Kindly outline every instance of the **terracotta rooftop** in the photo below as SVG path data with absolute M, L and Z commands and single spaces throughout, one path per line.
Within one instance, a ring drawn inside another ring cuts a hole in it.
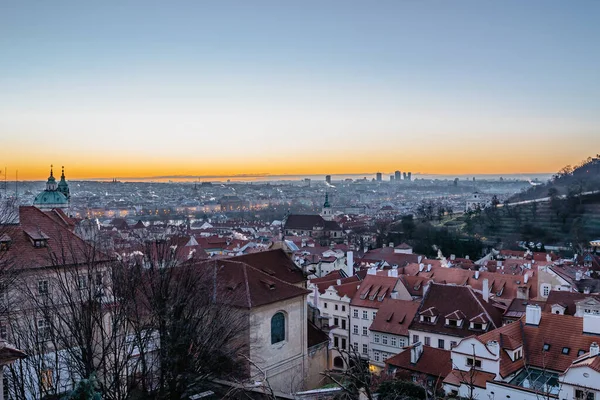
M 475 293 L 470 287 L 462 286 L 443 285 L 432 283 L 422 302 L 419 314 L 424 313 L 423 315 L 430 316 L 440 315 L 433 323 L 425 322 L 421 322 L 417 316 L 411 325 L 410 329 L 459 337 L 469 337 L 482 331 L 470 329 L 469 320 L 473 319 L 473 322 L 490 322 L 486 329 L 490 330 L 501 325 L 501 312 L 490 304 L 483 301 L 480 295 Z M 460 326 L 454 326 L 446 325 L 446 321 L 445 316 L 459 311 L 465 318 Z M 435 312 L 429 310 L 435 310 Z
M 269 275 L 277 278 L 289 283 L 294 284 L 302 283 L 306 280 L 302 272 L 286 254 L 282 249 L 277 249 L 233 257 L 229 260 L 243 262 L 255 268 L 260 270 Z
M 405 349 L 404 351 L 386 360 L 386 365 L 409 371 L 421 373 L 437 377 L 444 378 L 449 374 L 452 369 L 451 352 L 447 350 L 440 349 L 432 347 L 424 346 L 423 351 L 417 363 L 413 364 L 411 362 L 411 352 L 410 348 Z
M 368 330 L 392 334 L 402 336 L 408 336 L 408 328 L 414 317 L 419 306 L 419 302 L 410 301 L 386 298 L 382 303 L 373 322 Z

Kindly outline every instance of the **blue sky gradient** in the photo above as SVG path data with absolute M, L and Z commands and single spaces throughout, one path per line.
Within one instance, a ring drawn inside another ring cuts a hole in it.
M 69 163 L 86 175 L 113 168 L 156 176 L 168 168 L 170 173 L 283 173 L 346 172 L 401 168 L 433 173 L 549 172 L 598 152 L 600 144 L 600 2 L 596 1 L 408 1 L 240 1 L 0 2 L 0 134 L 5 140 L 0 154 L 9 167 L 30 170 L 31 176 L 46 175 L 47 164 Z M 490 145 L 505 161 L 489 160 Z

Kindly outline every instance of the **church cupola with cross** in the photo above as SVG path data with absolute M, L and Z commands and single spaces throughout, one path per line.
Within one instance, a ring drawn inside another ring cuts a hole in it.
M 326 192 L 325 201 L 323 205 L 321 216 L 322 218 L 329 221 L 333 219 L 333 211 L 329 202 L 328 192 L 327 194 Z
M 53 174 L 53 166 L 51 166 L 50 175 L 46 183 L 46 189 L 37 195 L 34 200 L 33 205 L 43 211 L 51 210 L 57 208 L 65 210 L 69 207 L 69 201 L 70 197 L 69 188 L 64 175 L 64 166 L 63 168 L 60 182 L 57 184 L 56 180 Z

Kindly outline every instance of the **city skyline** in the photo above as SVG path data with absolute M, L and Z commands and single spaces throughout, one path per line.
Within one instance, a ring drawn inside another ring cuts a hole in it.
M 253 3 L 252 7 L 242 2 L 155 4 L 132 2 L 93 5 L 67 2 L 0 4 L 0 110 L 0 167 L 19 172 L 19 179 L 46 180 L 50 164 L 66 166 L 70 180 L 109 177 L 193 176 L 354 174 L 369 171 L 407 171 L 442 175 L 551 173 L 596 154 L 600 144 L 600 45 L 591 38 L 600 37 L 600 28 L 595 20 L 600 4 L 592 1 L 578 2 L 576 6 L 557 1 L 484 3 L 471 1 L 452 3 L 380 2 L 376 6 L 362 2 Z

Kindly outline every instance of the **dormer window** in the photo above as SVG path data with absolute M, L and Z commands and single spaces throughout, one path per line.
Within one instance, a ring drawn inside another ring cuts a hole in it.
M 4 234 L 0 236 L 0 251 L 5 251 L 9 250 L 11 243 L 11 239 L 8 235 Z
M 566 347 L 563 347 L 562 350 L 562 354 L 564 355 L 568 355 L 570 352 L 570 348 Z
M 577 354 L 578 358 L 579 357 L 585 354 L 586 352 L 585 350 L 581 349 L 580 349 Z

